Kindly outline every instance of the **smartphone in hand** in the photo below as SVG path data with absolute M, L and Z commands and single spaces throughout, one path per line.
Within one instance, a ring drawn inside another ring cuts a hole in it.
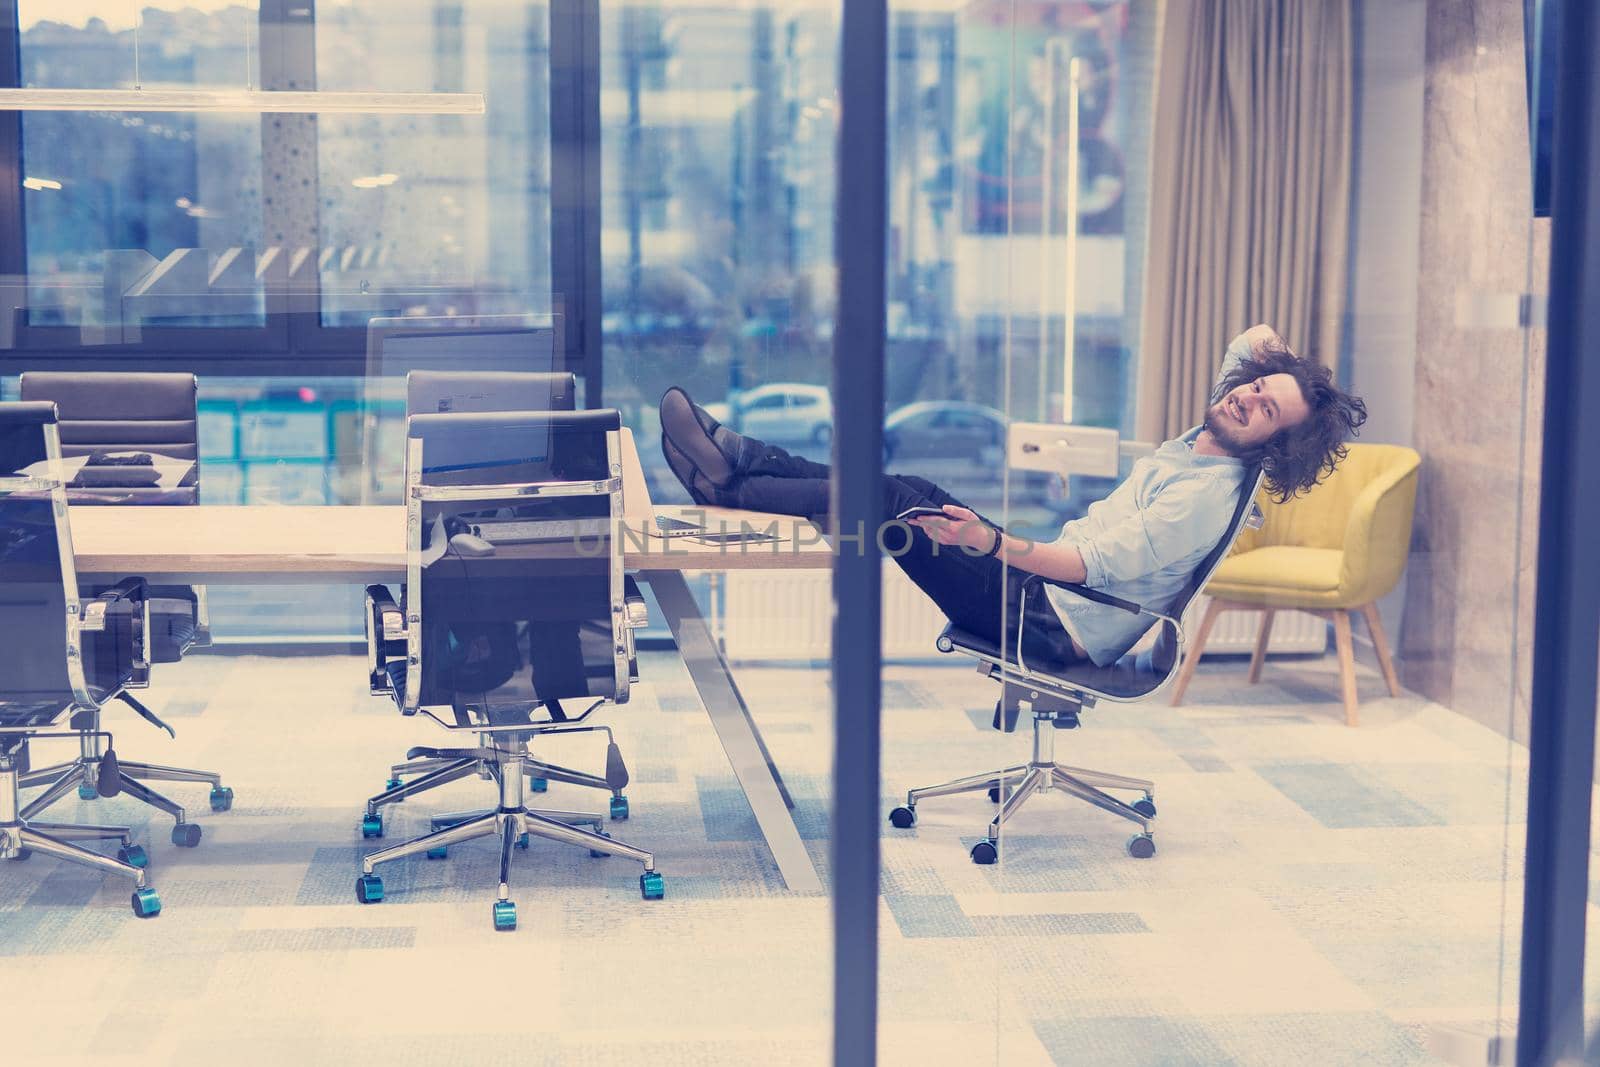
M 950 518 L 942 508 L 929 506 L 914 506 L 904 510 L 896 516 L 896 520 L 905 521 L 917 518 L 930 517 Z

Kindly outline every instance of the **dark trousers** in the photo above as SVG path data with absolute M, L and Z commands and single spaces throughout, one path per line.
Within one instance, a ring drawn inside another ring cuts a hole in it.
M 835 540 L 841 551 L 866 550 L 877 541 L 914 583 L 928 595 L 955 626 L 998 644 L 1004 642 L 1009 657 L 1017 629 L 1023 581 L 1029 573 L 959 546 L 939 544 L 918 528 L 894 519 L 910 506 L 966 506 L 934 483 L 915 476 L 884 474 L 879 528 L 861 531 L 862 541 Z M 731 488 L 739 508 L 809 518 L 837 537 L 829 512 L 830 467 L 792 455 L 777 446 L 762 445 L 760 453 Z M 1035 585 L 1027 597 L 1024 657 L 1033 662 L 1077 660 L 1070 639 L 1040 586 Z

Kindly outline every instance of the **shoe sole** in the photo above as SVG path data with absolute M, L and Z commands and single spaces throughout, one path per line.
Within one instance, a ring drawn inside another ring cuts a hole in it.
M 663 410 L 660 415 L 663 454 L 674 473 L 696 499 L 697 503 L 711 504 L 720 485 L 692 456 L 668 429 L 669 422 Z M 729 477 L 733 474 L 734 463 L 722 452 L 712 435 L 718 424 L 700 409 L 683 389 L 673 386 L 663 394 L 660 407 L 664 408 L 669 397 L 676 393 L 685 405 L 694 421 L 694 430 L 700 434 L 705 444 L 728 468 Z M 712 423 L 711 429 L 706 426 L 707 420 Z M 727 484 L 729 478 L 723 479 L 723 486 Z M 669 453 L 669 447 L 676 457 Z
M 713 503 L 711 497 L 696 485 L 697 478 L 704 479 L 709 488 L 709 479 L 704 476 L 688 457 L 672 443 L 664 432 L 661 439 L 663 455 L 669 468 L 690 495 L 694 503 L 707 507 Z

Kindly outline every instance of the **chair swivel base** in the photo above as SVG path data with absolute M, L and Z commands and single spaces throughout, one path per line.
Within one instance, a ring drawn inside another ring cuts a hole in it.
M 1141 830 L 1130 838 L 1125 846 L 1130 856 L 1149 859 L 1156 851 L 1150 825 L 1156 816 L 1152 781 L 1059 764 L 1053 760 L 1054 711 L 1034 714 L 1034 754 L 1029 763 L 908 791 L 906 805 L 892 810 L 889 822 L 898 829 L 915 826 L 917 802 L 928 798 L 982 792 L 1001 808 L 987 828 L 986 837 L 971 849 L 971 859 L 977 864 L 992 864 L 998 860 L 1000 829 L 1035 794 L 1059 791 L 1139 824 Z M 1134 790 L 1144 794 L 1132 804 L 1106 793 L 1105 789 Z
M 131 878 L 134 884 L 130 906 L 137 917 L 150 918 L 159 914 L 162 906 L 156 890 L 148 884 L 146 870 L 148 859 L 142 847 L 133 844 L 130 827 L 36 822 L 19 812 L 18 817 L 0 823 L 0 861 L 26 861 L 36 852 L 68 862 Z M 10 793 L 10 810 L 17 811 L 18 773 L 0 769 L 0 790 Z M 73 843 L 80 840 L 119 841 L 116 858 L 106 856 Z
M 371 812 L 386 804 L 402 802 L 408 797 L 471 775 L 492 778 L 488 760 L 439 758 L 430 757 L 397 764 L 392 767 L 383 792 L 369 798 L 368 808 Z M 530 760 L 523 765 L 529 788 L 534 792 L 545 792 L 551 780 L 610 792 L 609 817 L 615 821 L 624 821 L 630 817 L 629 799 L 622 790 L 613 788 L 605 778 L 553 764 Z M 408 780 L 403 776 L 418 775 Z
M 500 840 L 501 861 L 498 897 L 493 909 L 493 925 L 496 930 L 510 930 L 516 927 L 515 903 L 510 900 L 510 866 L 514 848 L 526 848 L 530 836 L 589 848 L 592 856 L 623 855 L 644 865 L 640 881 L 641 896 L 648 901 L 664 897 L 664 878 L 655 868 L 653 854 L 609 837 L 600 827 L 599 817 L 596 813 L 564 812 L 547 813 L 521 806 L 442 816 L 435 820 L 436 829 L 422 837 L 373 852 L 362 859 L 362 873 L 355 886 L 359 903 L 376 903 L 384 899 L 383 882 L 375 873 L 376 865 L 423 853 L 432 858 L 444 858 L 453 844 L 493 835 Z M 596 830 L 586 830 L 572 821 L 592 824 Z
M 199 844 L 202 834 L 200 825 L 189 821 L 185 808 L 143 782 L 149 780 L 211 784 L 209 803 L 214 813 L 230 810 L 233 804 L 233 789 L 222 786 L 220 776 L 214 773 L 128 761 L 117 761 L 114 781 L 107 780 L 107 771 L 98 759 L 79 757 L 71 762 L 41 769 L 19 776 L 19 786 L 46 785 L 45 791 L 22 807 L 21 815 L 25 819 L 51 806 L 76 787 L 80 799 L 126 794 L 173 817 L 172 842 L 181 847 L 193 847 Z

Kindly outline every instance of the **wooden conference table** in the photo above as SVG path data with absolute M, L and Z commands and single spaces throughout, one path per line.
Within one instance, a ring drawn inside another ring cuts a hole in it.
M 292 507 L 258 505 L 178 507 L 71 507 L 70 524 L 80 581 L 112 581 L 134 574 L 160 584 L 231 584 L 400 583 L 406 578 L 405 510 L 402 506 Z M 786 885 L 793 890 L 821 892 L 821 883 L 789 812 L 791 802 L 725 659 L 684 579 L 684 572 L 759 569 L 818 569 L 831 567 L 832 552 L 817 528 L 801 519 L 716 508 L 650 506 L 642 491 L 631 494 L 635 502 L 623 521 L 625 566 L 651 585 L 688 670 Z M 713 529 L 740 530 L 742 521 L 761 531 L 774 524 L 786 540 L 763 544 L 706 545 L 647 536 L 642 530 L 657 514 L 692 518 Z

